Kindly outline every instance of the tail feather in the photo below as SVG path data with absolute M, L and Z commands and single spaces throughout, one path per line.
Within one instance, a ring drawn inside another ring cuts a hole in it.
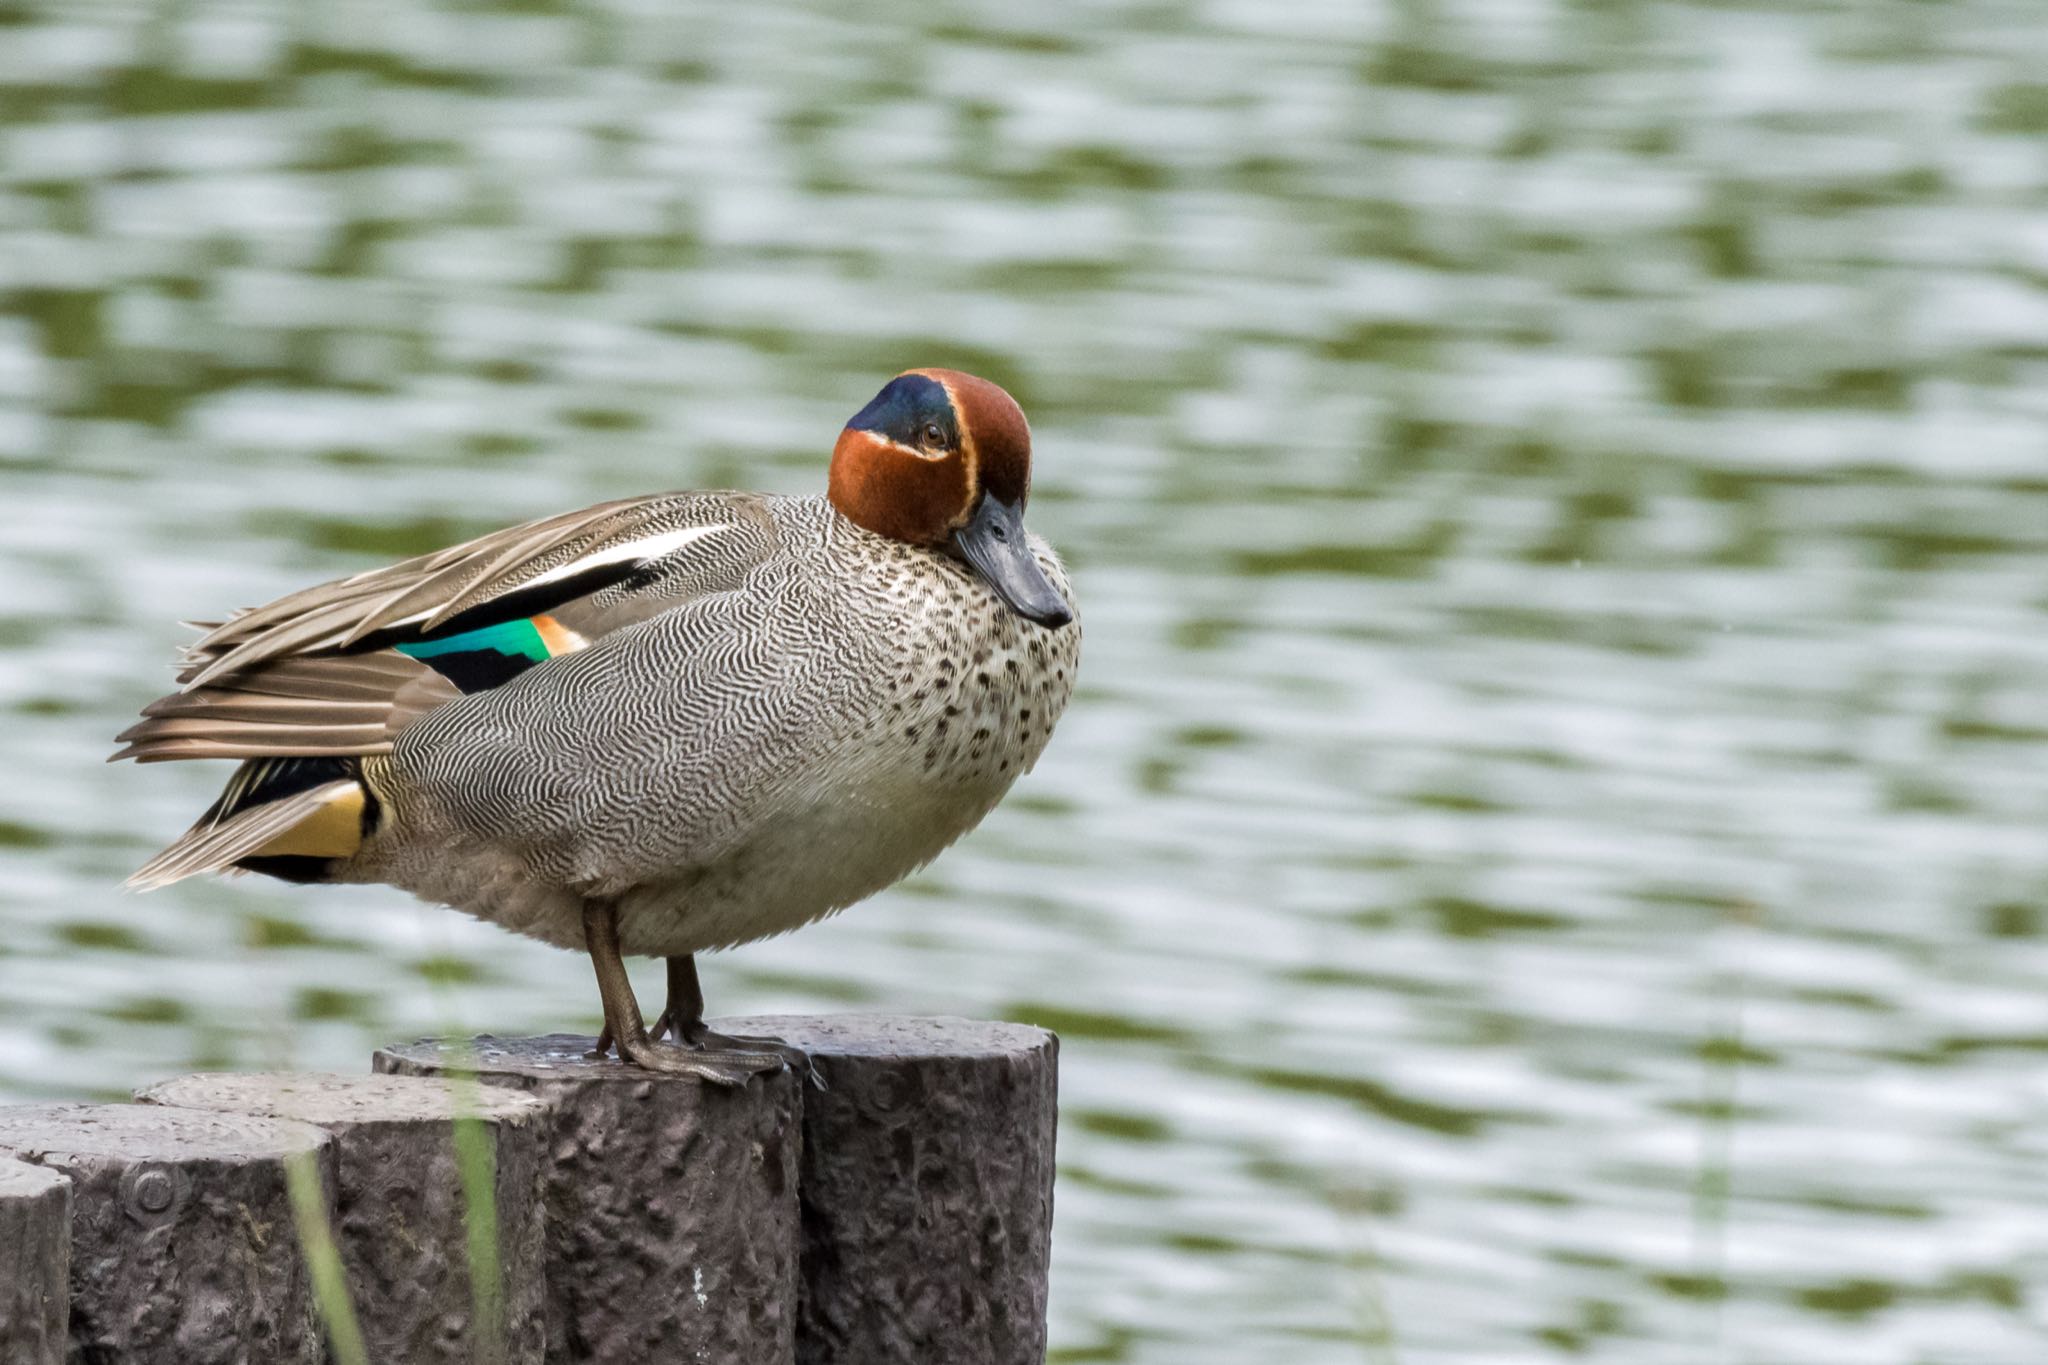
M 146 762 L 196 758 L 260 759 L 268 755 L 353 757 L 388 752 L 396 734 L 416 718 L 462 695 L 461 689 L 434 666 L 394 650 L 365 655 L 284 659 L 251 673 L 230 675 L 204 687 L 192 686 L 151 703 L 140 720 L 116 737 L 125 747 L 111 757 Z
M 345 856 L 354 848 L 322 845 L 319 838 L 347 839 L 347 825 L 334 820 L 340 814 L 359 821 L 364 795 L 362 785 L 352 777 L 317 785 L 237 811 L 222 818 L 205 817 L 131 876 L 126 884 L 135 890 L 153 890 L 198 873 L 230 871 L 244 858 L 280 855 Z M 302 826 L 315 833 L 310 847 L 305 836 L 291 838 Z

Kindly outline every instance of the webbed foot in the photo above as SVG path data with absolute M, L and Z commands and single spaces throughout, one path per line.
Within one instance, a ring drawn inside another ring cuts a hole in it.
M 669 1074 L 692 1075 L 711 1083 L 731 1087 L 743 1087 L 752 1076 L 783 1070 L 787 1062 L 781 1055 L 771 1052 L 686 1047 L 661 1042 L 643 1036 L 619 1040 L 620 1060 L 647 1070 Z
M 775 1058 L 806 1079 L 810 1085 L 821 1091 L 829 1089 L 823 1075 L 805 1050 L 774 1037 L 754 1035 L 728 1035 L 709 1029 L 701 1019 L 684 1025 L 681 1031 L 683 1040 L 689 1045 L 730 1055 L 749 1055 Z

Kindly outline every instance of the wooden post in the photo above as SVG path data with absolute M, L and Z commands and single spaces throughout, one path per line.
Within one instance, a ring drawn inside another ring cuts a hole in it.
M 1038 1027 L 961 1019 L 845 1016 L 736 1018 L 711 1021 L 722 1032 L 776 1036 L 809 1052 L 829 1087 L 805 1091 L 801 1196 L 804 1234 L 799 1365 L 871 1365 L 875 1362 L 942 1361 L 949 1365 L 1043 1365 L 1046 1347 L 1046 1301 L 1054 1171 L 1058 1041 Z
M 337 1174 L 336 1239 L 370 1361 L 416 1365 L 543 1365 L 545 1331 L 541 1188 L 545 1106 L 540 1100 L 500 1088 L 415 1077 L 269 1074 L 186 1075 L 137 1093 L 142 1103 L 297 1120 L 317 1125 L 334 1138 Z M 472 1209 L 457 1151 L 457 1119 L 464 1120 L 473 1179 L 489 1183 Z M 473 1250 L 487 1254 L 481 1267 L 471 1266 Z
M 71 1194 L 69 1181 L 60 1172 L 0 1157 L 0 1360 L 15 1365 L 62 1365 L 66 1355 L 69 1293 Z
M 557 1035 L 512 1041 L 484 1037 L 458 1046 L 432 1040 L 378 1051 L 374 1065 L 380 1073 L 433 1075 L 473 1068 L 488 1084 L 519 1088 L 551 1102 L 551 1136 L 546 1192 L 549 1359 L 566 1362 L 678 1361 L 696 1365 L 788 1365 L 794 1358 L 798 1227 L 799 1081 L 788 1072 L 755 1078 L 742 1088 L 726 1088 L 588 1057 L 593 1038 Z
M 278 1365 L 319 1365 L 325 1350 L 287 1192 L 286 1161 L 304 1158 L 331 1208 L 332 1155 L 326 1134 L 304 1124 L 158 1107 L 54 1104 L 0 1109 L 0 1148 L 66 1174 L 73 1188 L 70 1340 L 73 1360 L 118 1360 L 126 1365 L 236 1365 L 257 1360 Z
M 190 1076 L 146 1090 L 138 1106 L 48 1105 L 0 1110 L 0 1363 L 117 1359 L 125 1365 L 316 1365 L 324 1350 L 284 1171 L 298 1161 L 331 1220 L 371 1359 L 451 1365 L 678 1360 L 693 1365 L 861 1365 L 896 1360 L 968 1365 L 1043 1365 L 1058 1041 L 1039 1028 L 958 1020 L 847 1016 L 717 1020 L 722 1031 L 778 1036 L 810 1053 L 827 1089 L 782 1072 L 730 1089 L 588 1058 L 588 1037 L 425 1042 L 378 1053 L 379 1076 Z M 501 1256 L 504 1316 L 476 1314 L 468 1256 L 492 1244 Z M 478 1242 L 465 1190 L 488 1178 L 496 1235 Z M 475 1129 L 466 1163 L 455 1155 L 456 1125 L 473 1114 Z M 463 1093 L 444 1078 L 471 1071 L 493 1087 Z M 68 1208 L 70 1320 L 64 1323 Z

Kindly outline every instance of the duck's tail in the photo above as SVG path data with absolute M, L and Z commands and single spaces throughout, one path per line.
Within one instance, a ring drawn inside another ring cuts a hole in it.
M 322 881 L 332 861 L 356 854 L 376 816 L 376 803 L 365 783 L 357 759 L 279 758 L 244 762 L 221 797 L 195 825 L 126 880 L 131 889 L 152 890 L 200 873 L 252 870 L 294 881 Z

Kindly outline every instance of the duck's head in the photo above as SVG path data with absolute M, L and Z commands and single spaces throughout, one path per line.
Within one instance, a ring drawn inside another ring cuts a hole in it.
M 954 553 L 986 580 L 1016 614 L 1048 627 L 1064 626 L 1073 614 L 1030 550 L 1023 522 L 1030 484 L 1030 432 L 1022 410 L 1001 387 L 978 377 L 945 369 L 919 369 L 897 375 L 849 422 L 835 445 L 829 480 L 829 498 L 839 512 L 864 529 L 893 539 Z

